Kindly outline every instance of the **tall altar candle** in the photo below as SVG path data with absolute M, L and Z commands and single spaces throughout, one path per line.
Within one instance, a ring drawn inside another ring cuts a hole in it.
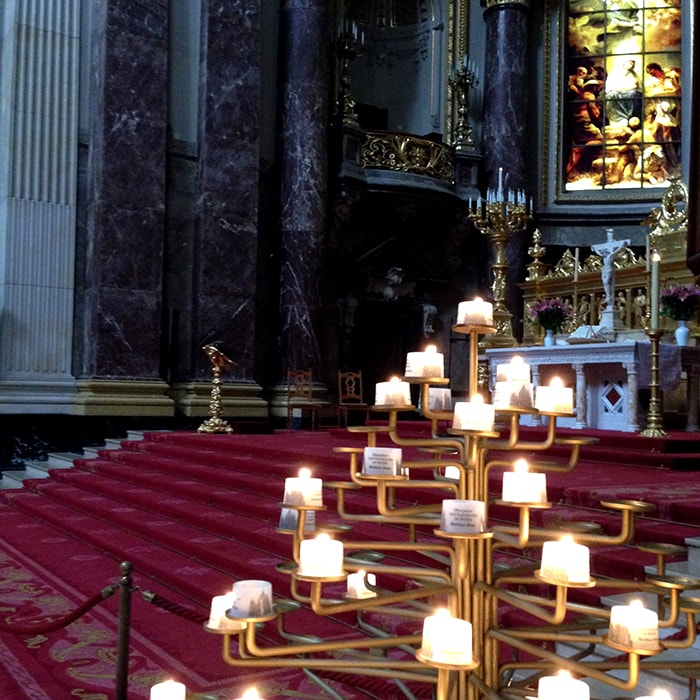
M 650 291 L 651 300 L 650 321 L 651 319 L 650 327 L 652 331 L 657 331 L 659 326 L 660 287 L 659 272 L 660 254 L 655 250 L 651 256 L 651 293 Z
M 579 248 L 577 247 L 575 248 L 574 261 L 574 282 L 578 282 L 579 270 Z

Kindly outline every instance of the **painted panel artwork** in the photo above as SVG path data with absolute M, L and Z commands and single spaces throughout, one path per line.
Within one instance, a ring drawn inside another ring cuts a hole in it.
M 565 66 L 563 132 L 563 184 L 566 192 L 616 189 L 640 190 L 668 186 L 668 177 L 681 172 L 681 0 L 569 0 L 567 22 L 568 45 Z

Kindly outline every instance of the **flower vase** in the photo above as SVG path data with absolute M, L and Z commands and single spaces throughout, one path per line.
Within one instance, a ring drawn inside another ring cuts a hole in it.
M 556 342 L 554 335 L 554 329 L 546 329 L 543 343 L 545 347 L 551 347 L 555 346 Z
M 678 324 L 674 333 L 677 346 L 688 346 L 690 343 L 690 329 L 688 328 L 687 321 L 683 320 L 678 320 L 677 323 Z

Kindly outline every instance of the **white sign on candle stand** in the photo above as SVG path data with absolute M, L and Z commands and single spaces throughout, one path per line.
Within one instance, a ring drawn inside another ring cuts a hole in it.
M 483 501 L 460 499 L 444 499 L 442 503 L 441 520 L 441 530 L 449 533 L 472 534 L 483 533 L 486 528 L 485 505 Z
M 185 700 L 186 694 L 186 688 L 184 684 L 172 680 L 168 680 L 151 687 L 150 694 L 150 700 Z
M 362 470 L 363 474 L 375 476 L 395 476 L 401 474 L 402 456 L 402 448 L 374 447 L 365 447 L 363 451 L 363 457 Z

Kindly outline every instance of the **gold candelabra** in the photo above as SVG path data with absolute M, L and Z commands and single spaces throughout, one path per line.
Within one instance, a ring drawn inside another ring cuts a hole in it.
M 510 190 L 504 191 L 502 169 L 499 169 L 499 184 L 497 190 L 488 189 L 486 200 L 479 198 L 474 207 L 470 207 L 469 218 L 480 232 L 487 236 L 493 249 L 492 278 L 492 292 L 494 307 L 493 313 L 496 332 L 487 339 L 484 344 L 499 347 L 511 347 L 517 344 L 513 334 L 512 314 L 506 306 L 507 272 L 509 266 L 506 261 L 506 248 L 514 234 L 525 229 L 531 218 L 531 209 L 522 190 L 514 191 Z
M 520 428 L 520 417 L 537 409 L 509 407 L 498 411 L 500 423 L 473 428 L 452 427 L 443 435 L 435 430 L 440 421 L 454 420 L 458 410 L 430 410 L 429 389 L 450 382 L 441 376 L 410 376 L 397 382 L 420 387 L 422 413 L 434 424 L 431 437 L 402 436 L 397 415 L 416 409 L 393 395 L 374 407 L 387 421 L 347 428 L 350 432 L 365 436 L 367 447 L 349 446 L 334 448 L 349 459 L 347 480 L 323 482 L 323 488 L 334 490 L 338 522 L 321 523 L 315 518 L 327 509 L 317 498 L 304 495 L 313 478 L 286 488 L 282 507 L 295 516 L 277 531 L 291 537 L 291 560 L 277 568 L 290 577 L 290 598 L 271 601 L 267 608 L 247 611 L 235 601 L 220 619 L 209 619 L 206 630 L 222 635 L 224 662 L 240 668 L 301 667 L 310 675 L 326 670 L 390 679 L 399 684 L 416 681 L 433 685 L 436 700 L 504 700 L 535 696 L 547 700 L 567 698 L 566 684 L 591 679 L 626 692 L 635 689 L 646 670 L 672 669 L 691 672 L 698 662 L 664 659 L 664 651 L 691 647 L 695 641 L 700 598 L 681 594 L 700 585 L 699 579 L 666 573 L 666 558 L 679 553 L 678 546 L 645 543 L 638 548 L 656 555 L 656 571 L 643 581 L 611 577 L 595 578 L 569 554 L 567 533 L 577 555 L 593 546 L 632 545 L 636 518 L 654 507 L 641 501 L 609 500 L 600 503 L 620 520 L 616 531 L 606 534 L 590 523 L 570 523 L 557 528 L 533 527 L 532 512 L 552 507 L 546 498 L 504 498 L 495 503 L 515 509 L 517 525 L 489 524 L 489 473 L 512 464 L 503 454 L 527 452 L 540 455 L 556 444 L 569 450 L 567 463 L 535 462 L 533 477 L 576 469 L 582 447 L 598 440 L 583 435 L 564 439 L 557 436 L 557 419 L 569 410 L 538 411 L 547 421 L 546 435 L 534 441 L 525 439 Z M 621 592 L 644 592 L 657 602 L 658 627 L 639 637 L 618 621 L 614 625 L 615 609 L 574 600 L 569 592 L 599 586 Z M 355 612 L 362 633 L 353 638 L 330 641 L 289 632 L 286 620 L 305 604 L 319 617 Z M 381 460 L 377 471 L 367 468 L 379 435 L 388 437 L 393 448 L 413 447 L 425 453 L 426 458 L 397 461 L 389 471 Z M 423 625 L 422 630 L 397 635 L 374 624 L 368 613 L 374 611 Z M 352 540 L 348 524 L 368 523 L 390 526 L 386 540 Z M 481 526 L 458 528 L 444 513 L 451 502 L 480 514 Z M 522 558 L 542 548 L 541 567 L 506 569 L 496 558 L 514 551 Z M 531 615 L 531 623 L 503 625 L 500 611 L 507 606 Z M 472 350 L 478 346 L 480 335 L 494 334 L 495 327 L 479 329 L 466 325 L 457 331 L 467 333 Z M 375 509 L 364 512 L 351 496 L 360 490 L 374 495 Z M 283 641 L 276 645 L 261 640 L 261 628 L 274 622 Z M 685 634 L 661 641 L 649 633 L 675 626 L 685 627 Z M 542 681 L 561 668 L 573 675 L 552 689 Z M 565 657 L 552 648 L 557 643 L 578 645 L 582 651 Z M 555 565 L 545 563 L 546 549 L 558 546 Z M 404 581 L 392 591 L 381 584 L 382 577 Z M 612 649 L 614 655 L 594 657 L 593 650 Z M 431 614 L 437 601 L 445 606 L 444 615 Z M 338 586 L 347 581 L 347 593 L 339 593 Z M 309 553 L 322 545 L 312 562 Z M 411 499 L 399 498 L 409 488 Z M 396 564 L 385 559 L 400 554 Z
M 646 332 L 650 340 L 650 361 L 649 404 L 647 416 L 647 426 L 639 435 L 646 437 L 663 437 L 667 435 L 663 427 L 663 407 L 661 390 L 659 377 L 660 363 L 660 340 L 664 332 L 657 330 L 647 330 Z
M 352 93 L 352 80 L 350 70 L 351 63 L 359 54 L 358 48 L 364 40 L 356 24 L 352 23 L 344 31 L 340 32 L 335 41 L 335 48 L 338 59 L 338 107 L 343 125 L 358 126 L 358 117 L 355 100 Z
M 479 83 L 475 67 L 471 60 L 464 56 L 462 63 L 454 66 L 450 73 L 449 83 L 454 92 L 456 107 L 456 118 L 453 133 L 453 144 L 456 152 L 474 151 L 473 130 L 470 122 L 469 91 L 472 87 L 476 87 Z
M 209 406 L 210 412 L 210 417 L 199 426 L 198 432 L 210 434 L 221 433 L 233 433 L 233 429 L 226 420 L 222 418 L 223 412 L 221 392 L 221 384 L 222 386 L 221 374 L 223 369 L 228 369 L 233 363 L 215 344 L 208 344 L 202 348 L 212 364 L 212 371 L 213 375 L 210 402 Z

